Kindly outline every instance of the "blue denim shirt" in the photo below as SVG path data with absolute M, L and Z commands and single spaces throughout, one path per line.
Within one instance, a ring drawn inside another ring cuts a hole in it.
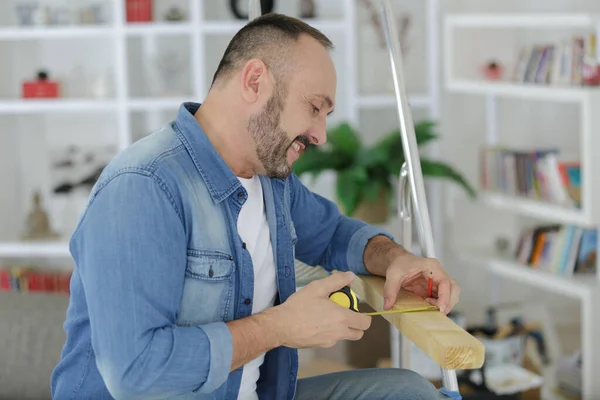
M 230 373 L 233 340 L 225 322 L 251 315 L 253 294 L 253 269 L 249 253 L 244 249 L 236 228 L 237 216 L 247 196 L 243 186 L 213 147 L 193 116 L 200 104 L 184 103 L 178 112 L 176 120 L 121 152 L 103 172 L 93 189 L 87 206 L 70 241 L 70 250 L 76 263 L 71 282 L 71 296 L 64 327 L 68 335 L 61 358 L 52 375 L 51 388 L 54 399 L 237 399 L 242 368 Z M 307 190 L 295 175 L 284 180 L 261 177 L 273 250 L 277 266 L 278 304 L 285 301 L 295 290 L 294 259 L 331 270 L 351 270 L 358 274 L 369 274 L 363 263 L 363 252 L 368 240 L 378 234 L 391 235 L 380 229 L 341 215 L 334 203 Z M 261 399 L 292 399 L 295 392 L 298 364 L 297 350 L 281 346 L 268 352 L 261 370 L 258 391 Z

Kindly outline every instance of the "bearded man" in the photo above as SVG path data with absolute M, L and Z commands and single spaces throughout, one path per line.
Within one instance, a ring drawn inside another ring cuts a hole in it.
M 447 314 L 458 301 L 459 289 L 437 261 L 414 256 L 396 244 L 388 232 L 340 214 L 334 203 L 308 190 L 292 172 L 292 165 L 307 146 L 326 143 L 326 117 L 335 109 L 336 73 L 330 54 L 332 42 L 320 32 L 298 20 L 278 14 L 267 14 L 250 22 L 236 34 L 226 50 L 204 102 L 182 104 L 175 120 L 121 152 L 101 174 L 69 244 L 76 265 L 71 281 L 71 297 L 65 324 L 67 339 L 50 383 L 54 399 L 370 399 L 435 399 L 438 394 L 433 385 L 416 373 L 400 369 L 368 369 L 297 379 L 299 348 L 331 347 L 340 340 L 359 340 L 371 322 L 371 317 L 341 307 L 330 300 L 328 295 L 350 283 L 355 274 L 373 274 L 385 277 L 386 309 L 392 305 L 401 286 L 417 291 L 426 284 L 425 271 L 434 271 L 436 297 L 429 300 Z M 341 271 L 296 291 L 294 273 L 294 259 L 332 271 Z

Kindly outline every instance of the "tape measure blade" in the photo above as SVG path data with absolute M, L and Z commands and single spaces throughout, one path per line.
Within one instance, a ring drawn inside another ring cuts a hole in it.
M 367 313 L 365 314 L 371 316 L 382 315 L 401 313 L 417 312 L 422 311 L 431 311 L 438 310 L 440 309 L 436 306 L 432 306 L 428 307 L 424 307 L 412 309 L 395 310 L 391 310 L 376 312 Z

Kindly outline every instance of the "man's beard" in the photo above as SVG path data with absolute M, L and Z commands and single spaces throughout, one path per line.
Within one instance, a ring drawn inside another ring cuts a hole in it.
M 280 116 L 284 106 L 284 102 L 285 94 L 277 89 L 275 94 L 270 98 L 264 109 L 258 114 L 250 118 L 248 125 L 248 129 L 255 143 L 257 155 L 265 170 L 265 174 L 270 177 L 284 179 L 290 176 L 293 170 L 292 166 L 288 164 L 287 157 L 287 152 L 292 143 L 288 140 L 289 136 L 280 126 Z

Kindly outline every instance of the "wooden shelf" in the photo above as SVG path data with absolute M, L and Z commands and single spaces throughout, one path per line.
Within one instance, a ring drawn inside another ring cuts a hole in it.
M 191 101 L 191 97 L 189 98 L 181 98 L 173 97 L 171 98 L 133 98 L 127 101 L 128 108 L 132 111 L 159 110 L 177 110 L 182 103 L 187 101 Z
M 118 108 L 116 101 L 108 99 L 109 100 L 101 99 L 97 100 L 93 99 L 73 99 L 59 98 L 57 99 L 28 99 L 6 100 L 0 100 L 0 114 L 37 114 L 50 112 L 55 113 L 69 113 L 87 111 L 101 112 L 114 111 Z
M 600 285 L 597 277 L 586 275 L 564 276 L 533 268 L 529 266 L 518 263 L 516 261 L 499 257 L 492 252 L 484 249 L 470 249 L 459 252 L 459 258 L 466 262 L 483 265 L 491 272 L 495 274 L 518 282 L 523 283 L 562 295 L 577 299 L 585 300 L 589 299 L 594 292 L 600 289 Z
M 453 79 L 447 83 L 447 88 L 450 92 L 467 94 L 490 95 L 505 97 L 550 101 L 575 102 L 582 102 L 586 100 L 587 95 L 593 92 L 599 92 L 598 88 L 589 87 L 551 86 L 553 85 L 534 84 L 510 82 L 494 82 L 481 80 Z
M 161 22 L 139 23 L 130 23 L 125 25 L 125 32 L 130 36 L 142 36 L 165 35 L 191 34 L 193 31 L 193 26 L 190 22 L 184 21 L 182 22 Z
M 0 40 L 33 40 L 38 39 L 42 40 L 53 39 L 62 39 L 77 40 L 85 38 L 111 38 L 114 32 L 114 27 L 103 25 L 87 25 L 80 26 L 72 25 L 70 26 L 65 26 L 17 27 L 8 27 L 0 28 Z
M 358 97 L 358 107 L 362 109 L 370 109 L 393 108 L 397 107 L 397 102 L 394 94 L 377 94 L 373 95 L 362 95 Z M 431 98 L 426 94 L 409 95 L 409 102 L 412 107 L 429 107 L 431 104 Z
M 571 224 L 583 227 L 590 227 L 594 226 L 593 222 L 581 209 L 570 209 L 562 206 L 531 199 L 489 192 L 483 192 L 480 196 L 481 201 L 494 208 L 514 212 L 521 215 L 537 218 L 564 224 Z
M 7 258 L 17 257 L 22 258 L 26 258 L 30 257 L 35 258 L 71 258 L 68 243 L 64 242 L 23 242 L 15 241 L 13 242 L 0 242 L 0 257 Z
M 448 26 L 455 28 L 542 28 L 546 29 L 567 28 L 581 28 L 590 27 L 599 21 L 598 15 L 584 13 L 586 14 L 544 13 L 496 13 L 492 14 L 482 13 L 467 13 L 463 14 L 449 14 L 446 19 Z

